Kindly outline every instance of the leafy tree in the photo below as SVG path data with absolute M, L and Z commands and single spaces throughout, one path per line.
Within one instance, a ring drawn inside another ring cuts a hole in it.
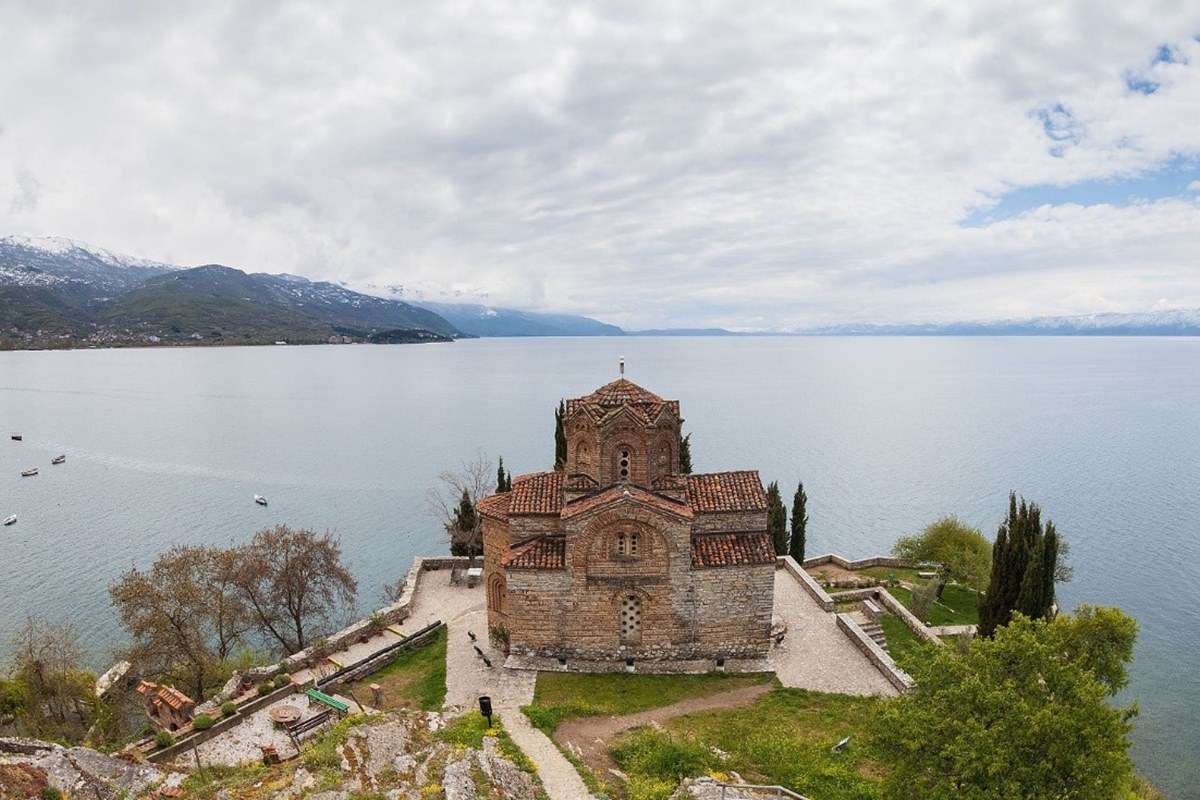
M 564 427 L 565 409 L 565 402 L 561 400 L 555 412 L 555 457 L 554 468 L 557 470 L 563 469 L 567 462 L 567 441 Z
M 4 682 L 2 704 L 17 715 L 23 728 L 32 734 L 57 738 L 77 738 L 89 725 L 95 714 L 94 675 L 81 668 L 82 654 L 76 629 L 69 623 L 54 624 L 31 614 L 11 640 L 12 680 Z
M 681 474 L 687 475 L 691 474 L 693 470 L 690 443 L 690 433 L 681 437 L 679 451 L 679 469 Z
M 1124 797 L 1133 771 L 1127 750 L 1133 710 L 1113 708 L 1107 699 L 1122 682 L 1137 624 L 1114 609 L 1084 610 L 1077 618 L 1064 615 L 1054 620 L 1032 620 L 1018 613 L 991 638 L 976 638 L 962 650 L 946 647 L 933 649 L 926 658 L 911 664 L 916 690 L 885 705 L 875 726 L 872 743 L 887 768 L 882 791 L 885 800 L 997 800 L 1005 797 L 1026 800 L 1107 800 Z
M 330 622 L 339 608 L 353 606 L 358 584 L 342 563 L 340 542 L 329 533 L 319 535 L 307 529 L 294 530 L 284 525 L 258 531 L 250 543 L 237 549 L 238 568 L 235 581 L 247 604 L 253 621 L 265 637 L 277 641 L 286 653 L 294 653 L 304 649 Z
M 946 582 L 953 580 L 980 591 L 986 588 L 991 568 L 992 546 L 981 531 L 962 522 L 953 516 L 943 516 L 927 526 L 917 535 L 900 538 L 893 547 L 893 554 L 898 557 L 920 562 L 932 562 L 938 564 L 937 598 L 941 598 Z
M 979 634 L 990 637 L 997 628 L 1007 624 L 1015 610 L 1037 620 L 1050 616 L 1055 608 L 1055 582 L 1069 577 L 1069 569 L 1059 562 L 1065 548 L 1052 522 L 1043 524 L 1039 507 L 1022 499 L 1018 503 L 1015 493 L 1010 493 L 1008 514 L 998 531 L 992 554 L 992 570 L 986 594 L 981 600 Z
M 179 669 L 193 697 L 202 697 L 212 680 L 218 659 L 213 647 L 213 638 L 207 615 L 205 577 L 208 558 L 206 549 L 197 547 L 175 547 L 158 556 L 148 570 L 132 569 L 120 576 L 109 588 L 110 598 L 121 622 L 133 641 L 127 655 L 144 672 L 159 676 Z
M 776 555 L 786 555 L 788 551 L 787 514 L 783 503 L 777 482 L 773 481 L 769 485 L 767 491 L 768 515 L 767 520 L 768 530 Z
M 808 520 L 807 507 L 807 498 L 802 482 L 800 482 L 794 495 L 791 509 L 789 553 L 797 563 L 802 565 L 805 558 L 806 538 L 806 531 Z

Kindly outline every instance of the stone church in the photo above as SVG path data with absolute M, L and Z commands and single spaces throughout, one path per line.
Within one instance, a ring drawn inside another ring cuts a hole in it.
M 510 656 L 534 664 L 587 670 L 626 667 L 706 669 L 725 666 L 726 659 L 741 661 L 765 658 L 769 647 L 775 559 L 767 528 L 767 498 L 756 470 L 683 475 L 680 470 L 681 419 L 679 401 L 665 400 L 623 377 L 565 404 L 566 463 L 564 468 L 514 477 L 511 490 L 481 499 L 488 625 L 493 639 L 507 644 Z

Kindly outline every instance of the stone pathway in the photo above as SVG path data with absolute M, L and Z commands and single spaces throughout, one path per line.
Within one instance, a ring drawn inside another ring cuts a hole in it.
M 823 611 L 790 573 L 783 569 L 775 571 L 774 614 L 784 619 L 788 627 L 783 643 L 772 647 L 769 660 L 783 686 L 819 691 L 859 695 L 896 695 L 895 688 L 837 626 L 834 614 Z
M 500 716 L 513 741 L 534 761 L 547 794 L 550 800 L 591 800 L 592 796 L 574 768 L 548 737 L 534 727 L 520 710 L 510 709 L 501 709 Z

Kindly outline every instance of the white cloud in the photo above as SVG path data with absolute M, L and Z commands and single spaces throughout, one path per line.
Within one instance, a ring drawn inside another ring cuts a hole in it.
M 970 210 L 1013 187 L 1133 175 L 1179 154 L 1199 155 L 1200 9 L 1165 3 L 1110 12 L 1040 3 L 878 8 L 761 8 L 752 4 L 572 5 L 547 2 L 507 14 L 499 4 L 332 3 L 111 12 L 0 5 L 0 177 L 22 175 L 24 189 L 0 182 L 0 208 L 11 208 L 3 233 L 60 234 L 145 257 L 189 263 L 219 262 L 366 284 L 432 284 L 486 292 L 494 303 L 585 312 L 630 325 L 800 326 L 868 316 L 877 321 L 1090 311 L 1089 304 L 1143 308 L 1165 295 L 1200 306 L 1200 274 L 1192 258 L 1200 230 L 1195 204 L 1166 200 L 1120 208 L 1051 208 L 974 230 L 957 224 Z M 1133 69 L 1160 87 L 1150 96 L 1128 90 L 1124 76 Z M 1150 63 L 1164 42 L 1189 63 Z
M 1187 190 L 1193 192 L 1200 192 L 1200 180 L 1194 180 L 1187 186 Z

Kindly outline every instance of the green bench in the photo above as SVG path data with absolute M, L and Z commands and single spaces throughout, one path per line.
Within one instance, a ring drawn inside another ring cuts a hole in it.
M 350 710 L 348 704 L 315 689 L 307 689 L 304 694 L 312 701 L 326 706 L 336 711 L 342 715 L 348 714 Z

